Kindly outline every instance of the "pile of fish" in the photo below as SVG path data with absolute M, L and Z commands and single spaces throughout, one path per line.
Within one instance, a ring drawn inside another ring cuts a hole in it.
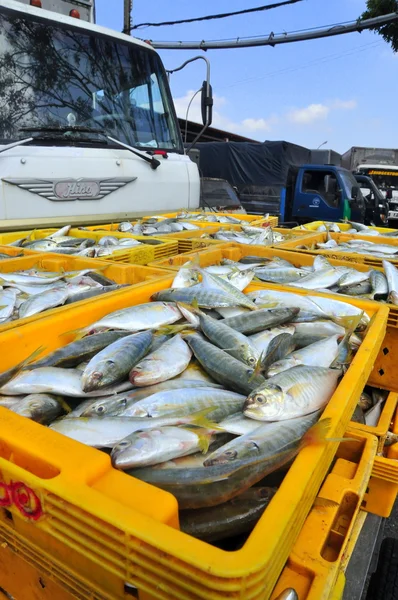
M 351 225 L 351 229 L 342 229 L 338 223 L 330 222 L 325 222 L 318 226 L 313 232 L 326 232 L 328 231 L 336 233 L 357 234 L 372 236 L 377 236 L 398 237 L 398 230 L 390 231 L 379 231 L 364 224 L 351 221 L 346 221 Z M 300 229 L 309 231 L 303 224 Z
M 138 478 L 171 492 L 178 499 L 183 530 L 211 542 L 235 534 L 237 526 L 246 531 L 254 525 L 276 491 L 275 487 L 264 485 L 263 478 L 290 464 L 301 447 L 323 437 L 328 427 L 327 420 L 318 421 L 363 338 L 369 323 L 369 316 L 354 306 L 338 300 L 263 289 L 247 294 L 243 293 L 254 273 L 247 270 L 228 280 L 198 267 L 184 267 L 176 277 L 172 288 L 159 291 L 152 296 L 152 301 L 113 312 L 73 334 L 75 340 L 38 360 L 31 357 L 0 376 L 0 405 L 50 426 L 52 430 L 96 448 L 108 449 L 114 466 Z M 200 283 L 188 286 L 195 281 L 195 274 L 201 277 Z
M 232 216 L 221 216 L 214 213 L 202 213 L 200 214 L 183 213 L 175 217 L 166 217 L 156 216 L 135 222 L 121 222 L 117 227 L 117 231 L 137 235 L 158 236 L 170 233 L 176 233 L 184 231 L 198 231 L 204 229 L 189 221 L 196 221 L 206 223 L 210 226 L 218 223 L 236 225 L 241 225 L 241 231 L 229 231 L 228 229 L 222 230 L 214 235 L 208 233 L 204 231 L 203 238 L 209 238 L 248 244 L 255 244 L 262 243 L 269 244 L 283 241 L 284 237 L 279 233 L 272 230 L 270 226 L 264 227 L 259 227 L 251 226 L 248 222 Z M 94 231 L 103 231 L 99 225 Z M 291 231 L 289 235 L 293 235 Z
M 221 260 L 221 264 L 204 268 L 206 272 L 216 274 L 232 282 L 240 280 L 245 281 L 247 277 L 254 277 L 263 282 L 285 285 L 321 292 L 341 294 L 358 298 L 389 302 L 398 306 L 398 268 L 390 262 L 385 260 L 382 261 L 384 273 L 380 270 L 359 271 L 353 267 L 339 266 L 334 266 L 323 256 L 319 255 L 314 258 L 312 266 L 296 266 L 285 259 L 275 256 L 270 259 L 256 256 L 245 256 L 238 262 L 227 259 Z M 187 278 L 196 272 L 190 270 L 190 262 L 180 270 L 179 279 L 186 278 L 188 286 L 193 284 L 195 280 L 190 282 Z
M 33 240 L 31 235 L 19 239 L 9 244 L 11 246 L 25 248 L 30 250 L 55 253 L 64 255 L 83 256 L 93 258 L 98 258 L 110 256 L 115 252 L 129 249 L 141 244 L 141 242 L 133 238 L 123 238 L 119 239 L 112 235 L 102 237 L 97 241 L 91 238 L 76 237 L 67 235 L 72 227 L 68 225 L 42 239 Z
M 76 302 L 119 289 L 125 286 L 116 283 L 99 272 L 89 269 L 65 272 L 55 272 L 45 271 L 34 268 L 12 272 L 2 272 L 0 266 L 0 324 L 6 323 L 35 315 L 56 307 Z
M 337 241 L 328 234 L 328 238 L 326 242 L 315 242 L 308 246 L 303 239 L 303 244 L 296 246 L 296 250 L 304 249 L 305 250 L 324 250 L 331 251 L 334 253 L 345 253 L 367 255 L 373 258 L 381 258 L 398 260 L 398 245 L 395 246 L 391 244 L 377 243 L 360 239 L 356 239 L 345 241 Z

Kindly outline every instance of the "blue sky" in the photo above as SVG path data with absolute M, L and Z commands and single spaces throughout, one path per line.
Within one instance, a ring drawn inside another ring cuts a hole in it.
M 309 147 L 316 147 L 328 140 L 327 147 L 343 152 L 352 146 L 398 147 L 398 121 L 396 117 L 398 57 L 380 36 L 372 32 L 362 32 L 325 39 L 272 47 L 209 51 L 205 54 L 211 61 L 211 76 L 215 101 L 213 125 L 258 140 L 285 140 Z M 137 30 L 138 38 L 157 40 L 206 40 L 249 36 L 298 30 L 357 19 L 365 8 L 365 0 L 305 0 L 296 4 L 269 11 L 207 22 Z M 266 4 L 266 0 L 202 0 L 201 4 L 181 0 L 134 0 L 133 19 L 135 23 L 182 19 Z M 171 87 L 179 116 L 184 116 L 189 99 L 200 86 L 205 74 L 204 62 L 199 61 L 171 77 Z M 118 30 L 122 30 L 123 0 L 97 0 L 97 23 Z M 166 68 L 173 68 L 201 51 L 166 51 L 159 52 Z M 193 102 L 189 119 L 200 120 L 199 105 Z

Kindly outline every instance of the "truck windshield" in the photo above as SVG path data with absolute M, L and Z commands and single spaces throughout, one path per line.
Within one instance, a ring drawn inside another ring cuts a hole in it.
M 352 198 L 352 189 L 355 185 L 355 187 L 359 187 L 359 185 L 352 173 L 348 171 L 341 170 L 340 172 L 345 189 L 346 197 L 348 198 Z M 357 200 L 358 204 L 362 204 L 364 207 L 364 199 L 360 190 L 358 192 L 358 198 Z
M 384 192 L 389 189 L 398 190 L 398 170 L 394 170 L 388 169 L 369 169 L 366 174 L 368 174 L 373 180 L 378 188 Z
M 183 153 L 182 142 L 163 66 L 157 54 L 152 50 L 91 31 L 42 19 L 0 7 L 0 143 L 8 143 L 27 137 L 22 128 L 60 128 L 71 125 L 102 129 L 109 135 L 127 144 L 141 148 L 156 148 Z

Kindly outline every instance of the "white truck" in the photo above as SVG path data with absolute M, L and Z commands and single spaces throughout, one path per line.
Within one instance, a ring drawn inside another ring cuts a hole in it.
M 388 221 L 394 221 L 398 219 L 398 149 L 355 147 L 351 147 L 342 157 L 342 165 L 347 169 L 372 178 L 375 184 L 387 199 L 389 204 Z
M 200 200 L 200 180 L 197 166 L 185 153 L 165 69 L 156 51 L 147 43 L 94 24 L 94 0 L 0 0 L 0 230 L 76 223 L 106 223 L 144 214 L 183 208 L 196 209 Z M 208 118 L 209 82 L 203 85 L 204 122 Z

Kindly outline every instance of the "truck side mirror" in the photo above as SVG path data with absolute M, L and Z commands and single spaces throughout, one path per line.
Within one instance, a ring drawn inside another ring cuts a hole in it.
M 388 189 L 386 192 L 386 198 L 387 200 L 391 200 L 393 197 L 393 191 L 392 189 Z
M 361 189 L 357 186 L 353 186 L 351 192 L 351 198 L 352 200 L 356 200 L 358 198 L 359 194 L 359 189 Z
M 201 95 L 201 107 L 202 121 L 204 126 L 210 126 L 212 122 L 213 105 L 213 101 L 212 86 L 207 81 L 203 81 Z

